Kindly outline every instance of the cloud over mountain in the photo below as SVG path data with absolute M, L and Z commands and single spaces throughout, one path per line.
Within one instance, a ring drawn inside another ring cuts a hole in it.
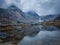
M 33 10 L 39 14 L 40 15 L 55 14 L 59 14 L 60 12 L 60 4 L 59 6 L 60 0 L 43 0 L 45 1 L 41 0 L 2 0 L 4 1 L 0 0 L 0 8 L 2 6 L 3 7 L 7 7 L 12 4 L 16 5 L 17 6 L 23 10 L 24 12 L 28 12 L 29 10 Z M 2 5 L 1 6 L 1 4 L 2 4 Z

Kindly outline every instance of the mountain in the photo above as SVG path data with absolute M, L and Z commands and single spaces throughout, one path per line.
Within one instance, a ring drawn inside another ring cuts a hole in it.
M 41 20 L 48 21 L 54 21 L 54 19 L 58 16 L 56 15 L 46 15 L 48 16 L 43 16 L 42 15 Z
M 14 5 L 10 5 L 12 6 L 8 7 L 8 11 L 9 9 L 13 14 L 14 12 L 16 16 L 17 15 L 18 18 L 17 19 L 18 21 L 26 23 L 36 23 L 39 19 L 39 17 L 37 13 L 33 11 L 30 11 L 26 13 L 24 12 L 20 9 Z
M 9 6 L 7 9 L 0 8 L 0 20 L 1 18 L 0 22 L 5 23 L 15 23 L 19 22 L 30 23 L 36 23 L 37 21 L 38 19 L 39 21 L 39 17 L 37 13 L 33 11 L 27 12 L 29 13 L 25 13 L 20 9 L 14 5 Z M 3 20 L 3 21 L 2 22 L 2 20 Z
M 25 13 L 26 17 L 27 20 L 28 18 L 28 22 L 30 19 L 31 22 L 29 23 L 37 23 L 39 20 L 39 15 L 34 11 L 29 11 Z
M 12 23 L 13 19 L 15 22 L 16 18 L 15 20 L 16 17 L 12 18 L 13 16 L 14 15 L 9 13 L 11 12 L 6 9 L 0 8 L 0 23 L 6 24 L 10 23 L 8 24 Z
M 27 13 L 30 17 L 35 18 L 39 18 L 38 14 L 34 11 L 28 11 Z
M 60 29 L 60 15 L 56 14 L 58 15 L 49 15 L 45 16 L 42 18 L 44 21 L 44 25 L 50 26 L 54 26 Z
M 3 32 L 3 33 L 0 33 L 0 38 L 2 38 L 1 40 L 5 42 L 10 42 L 11 40 L 12 44 L 15 44 L 16 45 L 18 42 L 24 38 L 24 36 L 27 36 L 28 35 L 28 36 L 35 36 L 40 30 L 39 27 L 36 26 L 31 26 L 30 23 L 35 23 L 38 22 L 39 18 L 38 14 L 36 12 L 29 12 L 29 13 L 28 12 L 26 13 L 21 10 L 22 10 L 15 6 L 15 5 L 11 5 L 11 6 L 9 6 L 8 8 L 5 9 L 4 8 L 0 8 L 0 24 L 16 24 L 16 23 L 29 23 L 28 25 L 27 24 L 25 25 L 25 24 L 23 24 L 23 26 L 22 25 L 20 27 L 19 26 L 15 26 L 13 25 L 13 26 L 10 25 L 7 25 L 7 26 L 0 26 L 0 29 L 3 28 L 4 30 L 3 31 L 0 31 L 0 32 Z M 8 26 L 10 29 L 12 27 L 16 28 L 16 29 L 14 29 L 13 30 L 11 29 L 9 31 Z M 8 29 L 8 30 L 5 30 L 5 29 Z M 4 29 L 4 28 L 6 28 Z M 10 35 L 12 35 L 10 36 Z M 17 28 L 18 28 L 18 29 Z M 5 37 L 5 38 L 4 37 Z
M 60 29 L 60 14 L 54 19 L 55 25 L 56 27 Z
M 53 20 L 60 20 L 60 15 L 59 15 Z
M 16 12 L 19 12 L 21 16 L 25 18 L 24 12 L 21 12 L 23 11 L 14 5 L 12 5 L 8 7 L 8 10 Z

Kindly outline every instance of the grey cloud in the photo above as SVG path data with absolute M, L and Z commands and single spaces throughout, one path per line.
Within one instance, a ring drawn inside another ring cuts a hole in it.
M 33 10 L 37 12 L 39 15 L 43 15 L 54 14 L 59 14 L 60 12 L 60 0 L 0 0 L 0 7 L 4 7 L 3 8 L 10 6 L 12 4 L 16 5 L 17 6 L 25 12 L 30 11 L 28 10 Z
M 25 0 L 21 0 L 23 1 L 22 5 L 23 11 L 25 10 L 26 11 L 30 10 L 29 9 L 31 10 L 32 9 L 36 11 L 39 15 L 45 15 L 52 14 L 56 14 L 60 13 L 60 4 L 59 6 L 60 0 L 43 0 L 45 1 L 41 0 L 33 0 L 33 3 L 27 0 L 24 1 Z M 32 3 L 32 4 L 31 5 L 31 3 Z M 28 5 L 27 6 L 27 4 L 28 4 Z M 25 8 L 25 6 L 26 6 L 26 7 Z M 27 10 L 27 9 L 28 9 L 28 10 Z
M 47 11 L 51 10 L 54 14 L 59 14 L 60 12 L 60 0 L 52 0 L 42 3 L 38 3 L 41 4 L 42 10 L 43 8 L 46 13 L 46 10 L 48 14 L 49 12 Z
M 0 0 L 0 8 L 3 7 L 1 8 L 6 8 L 11 5 L 13 4 L 19 7 L 20 5 L 20 0 Z

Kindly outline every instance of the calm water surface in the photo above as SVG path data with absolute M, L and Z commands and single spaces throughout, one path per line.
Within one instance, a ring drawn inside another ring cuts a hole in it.
M 59 32 L 60 29 L 57 28 L 53 26 L 46 26 L 48 27 L 44 26 L 40 26 L 40 28 L 39 26 L 40 30 L 38 34 L 37 35 L 33 37 L 25 36 L 23 39 L 18 45 L 60 45 L 60 30 Z

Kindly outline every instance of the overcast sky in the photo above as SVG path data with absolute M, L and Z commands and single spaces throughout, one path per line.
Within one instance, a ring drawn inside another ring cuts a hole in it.
M 22 0 L 21 0 L 21 4 L 22 4 L 23 11 L 34 10 L 40 15 L 52 14 L 59 13 L 60 13 L 60 0 L 24 0 L 26 1 Z
M 0 3 L 0 7 L 2 6 L 3 8 L 4 6 L 6 7 L 12 4 L 14 4 L 20 8 L 25 12 L 29 11 L 29 10 L 33 10 L 36 11 L 39 15 L 58 14 L 60 13 L 60 0 L 5 0 L 5 1 L 4 0 L 0 0 L 1 3 Z M 3 4 L 1 5 L 1 4 Z M 3 5 L 3 6 L 2 5 Z

